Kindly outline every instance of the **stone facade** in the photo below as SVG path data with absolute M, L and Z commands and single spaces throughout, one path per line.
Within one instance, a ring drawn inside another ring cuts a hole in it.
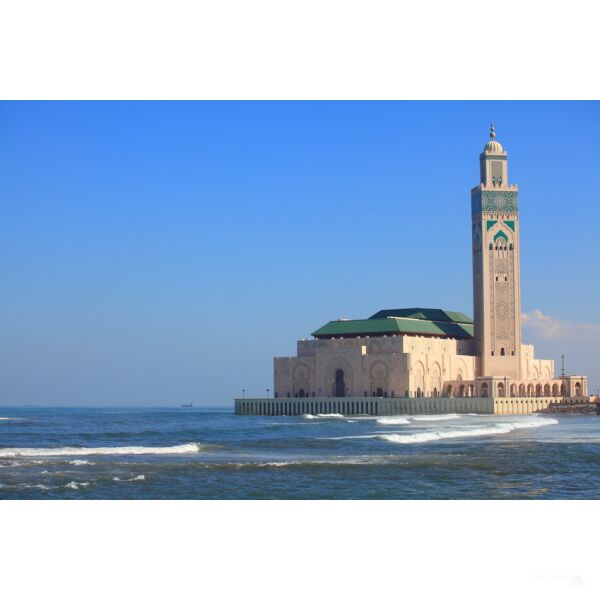
M 365 397 L 395 397 L 442 396 L 447 382 L 456 381 L 459 387 L 462 381 L 473 381 L 475 373 L 474 341 L 398 335 L 391 336 L 332 339 L 302 340 L 298 342 L 297 357 L 274 358 L 275 392 L 278 397 L 336 397 L 336 373 L 343 372 L 344 396 Z M 465 388 L 464 395 L 474 395 Z

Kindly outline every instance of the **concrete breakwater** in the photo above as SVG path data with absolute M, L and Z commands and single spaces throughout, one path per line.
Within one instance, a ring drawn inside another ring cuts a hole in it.
M 494 400 L 490 398 L 458 397 L 452 398 L 429 397 L 411 398 L 372 398 L 366 397 L 330 398 L 320 398 L 235 398 L 235 414 L 242 415 L 271 416 L 291 416 L 307 414 L 331 414 L 387 416 L 406 414 L 430 414 L 463 413 L 494 414 Z
M 600 415 L 600 404 L 591 402 L 580 402 L 576 403 L 566 402 L 551 403 L 548 407 L 537 412 L 544 413 L 577 414 Z

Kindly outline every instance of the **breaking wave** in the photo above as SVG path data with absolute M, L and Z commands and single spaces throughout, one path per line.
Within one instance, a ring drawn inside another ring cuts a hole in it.
M 149 447 L 139 446 L 117 447 L 100 447 L 96 448 L 86 447 L 32 448 L 4 448 L 0 449 L 0 457 L 15 457 L 52 456 L 74 456 L 97 455 L 131 455 L 154 454 L 178 454 L 195 453 L 200 452 L 203 448 L 202 444 L 194 443 L 188 443 L 174 446 L 164 447 Z
M 443 421 L 448 420 L 459 419 L 460 418 L 459 414 L 452 413 L 448 414 L 434 415 L 422 415 L 410 417 L 415 421 Z
M 19 484 L 18 488 L 19 487 L 21 488 L 38 489 L 47 490 L 52 489 L 48 486 L 43 484 Z
M 384 417 L 377 419 L 377 423 L 384 425 L 399 425 L 410 424 L 409 420 L 403 417 Z
M 75 460 L 69 461 L 69 464 L 77 466 L 87 465 L 91 465 L 96 464 L 90 461 L 77 459 Z
M 89 486 L 89 482 L 81 482 L 71 481 L 65 485 L 65 487 L 70 489 L 77 490 Z
M 343 415 L 339 413 L 320 413 L 315 415 L 309 414 L 303 414 L 302 417 L 306 419 L 312 419 L 333 418 L 344 418 L 344 415 Z
M 115 481 L 131 482 L 136 481 L 143 481 L 145 480 L 145 476 L 146 475 L 142 474 L 128 479 L 122 479 L 118 477 L 111 478 Z
M 442 430 L 409 434 L 381 434 L 376 436 L 385 441 L 403 444 L 421 443 L 431 441 L 468 437 L 475 437 L 507 434 L 517 429 L 526 428 L 532 428 L 556 424 L 559 422 L 554 419 L 539 419 L 535 421 L 514 422 L 508 423 L 501 423 L 488 427 L 469 429 L 462 429 Z
M 540 418 L 536 417 L 535 419 L 519 421 L 497 423 L 488 427 L 455 429 L 446 429 L 418 432 L 410 434 L 390 433 L 375 433 L 360 435 L 356 435 L 322 438 L 330 440 L 363 439 L 379 439 L 394 443 L 405 444 L 420 443 L 439 440 L 467 437 L 475 437 L 506 434 L 518 429 L 540 427 L 550 425 L 558 424 L 557 420 L 553 418 Z

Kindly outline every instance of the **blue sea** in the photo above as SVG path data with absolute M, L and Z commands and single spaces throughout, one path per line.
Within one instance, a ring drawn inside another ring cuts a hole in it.
M 0 499 L 530 499 L 600 499 L 600 418 L 594 416 L 532 415 L 513 416 L 460 414 L 383 417 L 346 417 L 339 415 L 283 417 L 234 416 L 232 410 L 197 408 L 72 408 L 0 407 Z

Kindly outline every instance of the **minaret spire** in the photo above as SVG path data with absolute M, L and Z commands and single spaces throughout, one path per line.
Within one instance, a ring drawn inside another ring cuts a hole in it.
M 490 127 L 490 136 L 491 140 L 494 140 L 496 136 L 495 131 L 493 120 L 491 120 Z

